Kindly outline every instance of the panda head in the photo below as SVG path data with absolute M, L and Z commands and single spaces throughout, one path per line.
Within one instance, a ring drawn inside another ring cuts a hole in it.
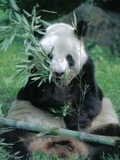
M 65 83 L 67 83 L 68 84 L 72 79 L 78 75 L 86 61 L 87 61 L 87 57 L 88 57 L 84 48 L 84 44 L 82 38 L 84 36 L 87 27 L 86 22 L 82 21 L 80 21 L 77 25 L 76 29 L 73 27 L 67 24 L 63 23 L 56 23 L 49 26 L 46 30 L 46 32 L 44 36 L 40 41 L 40 44 L 44 50 L 47 54 L 50 54 L 52 50 L 52 55 L 50 61 L 50 67 L 53 72 L 54 73 L 58 76 L 62 76 L 65 72 L 67 76 Z

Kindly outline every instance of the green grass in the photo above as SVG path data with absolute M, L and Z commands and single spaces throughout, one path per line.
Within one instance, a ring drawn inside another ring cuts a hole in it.
M 120 110 L 120 58 L 114 56 L 114 54 L 112 54 L 109 48 L 102 48 L 97 45 L 95 45 L 95 47 L 91 50 L 91 54 L 94 61 L 95 61 L 96 71 L 96 75 L 97 81 L 101 87 L 104 92 L 104 94 L 110 98 L 113 103 L 114 106 L 117 112 L 118 111 Z M 120 116 L 119 114 L 118 116 Z
M 4 106 L 2 107 L 5 112 L 6 108 L 8 108 L 13 100 L 14 99 L 19 87 L 20 87 L 20 82 L 14 79 L 13 80 L 13 75 L 14 77 L 16 73 L 16 69 L 15 65 L 19 62 L 21 55 L 20 56 L 19 51 L 21 43 L 20 42 L 16 43 L 18 42 L 15 43 L 9 48 L 7 52 L 3 53 L 0 54 L 0 76 L 1 74 L 0 83 L 0 104 L 1 104 Z

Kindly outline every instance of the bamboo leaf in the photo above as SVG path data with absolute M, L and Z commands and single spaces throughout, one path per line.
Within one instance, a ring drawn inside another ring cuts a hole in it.
M 22 79 L 21 83 L 26 85 L 28 81 L 29 77 L 29 75 L 27 75 Z
M 19 9 L 17 5 L 15 0 L 9 0 L 11 4 L 12 7 L 17 11 L 19 11 Z
M 49 71 L 49 68 L 43 63 L 39 64 L 47 71 Z
M 24 12 L 26 16 L 31 17 L 31 14 L 27 12 L 27 11 L 23 9 L 23 13 Z
M 41 19 L 40 21 L 41 23 L 46 25 L 49 26 L 50 24 L 50 23 L 45 21 Z
M 20 77 L 25 73 L 25 69 L 23 69 L 25 68 L 21 69 L 21 71 L 12 78 L 14 79 Z
M 41 78 L 39 77 L 33 77 L 32 80 L 35 81 L 39 80 Z
M 26 46 L 25 50 L 25 54 L 27 54 L 27 53 L 30 49 L 31 43 L 33 42 L 31 42 Z
M 40 20 L 41 18 L 41 16 L 37 16 L 36 19 L 36 20 Z
M 72 25 L 76 30 L 77 28 L 77 18 L 75 12 L 73 12 L 73 18 Z
M 52 79 L 53 73 L 54 72 L 50 71 L 49 78 L 49 83 L 50 83 Z
M 46 33 L 38 29 L 34 31 L 36 31 L 36 32 L 42 35 L 46 35 L 44 34 Z
M 20 58 L 21 62 L 27 63 L 25 64 L 31 63 L 31 60 L 25 59 L 21 59 Z
M 2 108 L 3 104 L 1 102 L 0 107 L 0 117 L 2 118 L 4 116 L 2 110 Z
M 9 39 L 7 38 L 6 37 L 2 43 L 1 51 L 6 51 L 8 49 L 9 43 Z
M 56 14 L 58 12 L 46 10 L 42 9 L 44 10 L 40 10 L 43 12 Z
M 35 18 L 36 14 L 36 7 L 34 7 L 32 11 L 32 16 L 34 16 Z
M 22 63 L 15 66 L 19 69 L 24 68 L 24 69 L 27 68 L 27 65 L 23 64 L 22 66 Z
M 42 26 L 40 25 L 35 25 L 34 28 L 34 30 L 36 30 Z
M 25 28 L 29 28 L 29 24 L 27 19 L 23 14 L 22 16 L 22 20 L 27 27 Z
M 21 23 L 22 19 L 22 18 L 19 13 L 15 12 L 15 16 L 16 16 L 18 22 Z
M 39 88 L 42 84 L 44 82 L 42 81 L 44 80 L 41 80 L 38 85 Z
M 32 19 L 31 25 L 32 31 L 34 29 L 35 21 L 35 16 L 33 16 Z
M 13 44 L 12 43 L 15 37 L 15 34 L 11 35 L 11 36 L 9 40 L 9 44 Z
M 11 26 L 0 26 L 0 32 L 7 31 L 5 30 L 11 29 Z

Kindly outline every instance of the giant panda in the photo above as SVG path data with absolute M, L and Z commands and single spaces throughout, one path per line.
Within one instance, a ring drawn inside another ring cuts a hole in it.
M 49 127 L 66 128 L 72 130 L 79 131 L 83 131 L 87 133 L 102 135 L 115 136 L 120 136 L 120 131 L 119 120 L 110 100 L 104 95 L 101 89 L 97 83 L 95 77 L 95 70 L 94 63 L 90 56 L 86 52 L 83 40 L 83 38 L 87 30 L 87 23 L 83 21 L 80 21 L 75 28 L 70 25 L 63 23 L 56 23 L 51 25 L 46 29 L 45 34 L 39 41 L 39 45 L 44 49 L 46 54 L 50 54 L 52 49 L 52 55 L 50 59 L 50 67 L 54 74 L 56 78 L 56 82 L 47 80 L 39 86 L 39 80 L 33 81 L 32 76 L 30 76 L 26 85 L 20 89 L 15 100 L 12 105 L 10 109 L 6 118 L 30 122 L 35 124 L 49 126 Z M 5 138 L 4 141 L 6 143 L 13 143 L 11 149 L 6 148 L 11 154 L 18 153 L 22 160 L 28 159 L 31 160 L 33 152 L 41 150 L 51 155 L 57 153 L 61 157 L 67 157 L 71 155 L 81 156 L 87 160 L 101 160 L 103 155 L 112 155 L 117 154 L 120 158 L 120 150 L 117 142 L 115 147 L 91 143 L 84 142 L 67 137 L 58 136 L 54 135 L 44 135 L 40 137 L 35 137 L 33 133 L 18 129 L 15 129 L 1 134 L 1 138 Z M 70 113 L 65 116 L 58 116 L 51 112 L 51 108 L 53 107 L 58 109 L 63 107 L 66 103 L 70 103 L 71 108 Z M 67 73 L 67 77 L 63 83 L 60 82 L 65 72 Z M 34 73 L 38 70 L 35 65 L 30 74 Z M 30 57 L 31 61 L 35 57 Z

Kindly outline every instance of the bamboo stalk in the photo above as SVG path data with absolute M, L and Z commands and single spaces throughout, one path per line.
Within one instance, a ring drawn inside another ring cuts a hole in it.
M 0 118 L 0 124 L 1 126 L 14 127 L 18 129 L 24 129 L 29 131 L 38 132 L 43 132 L 43 131 L 48 133 L 55 134 L 63 136 L 71 137 L 85 142 L 91 142 L 113 146 L 115 145 L 117 140 L 120 140 L 120 137 L 105 136 L 90 134 L 84 132 L 74 131 L 66 129 L 58 128 L 53 128 L 46 126 L 42 126 L 37 124 L 33 124 L 29 122 L 13 120 L 12 119 Z

